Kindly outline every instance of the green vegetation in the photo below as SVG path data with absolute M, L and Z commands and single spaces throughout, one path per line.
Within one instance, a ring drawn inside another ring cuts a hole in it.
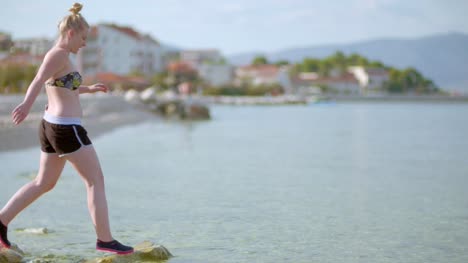
M 389 81 L 385 83 L 383 88 L 389 92 L 394 93 L 403 93 L 410 92 L 421 93 L 438 92 L 439 90 L 434 84 L 431 80 L 425 79 L 416 69 L 412 68 L 408 68 L 403 70 L 394 69 L 390 69 L 389 76 Z
M 295 64 L 292 70 L 291 74 L 296 74 L 300 72 L 315 72 L 321 77 L 329 76 L 332 70 L 336 70 L 340 73 L 346 72 L 347 68 L 351 66 L 361 66 L 367 68 L 381 68 L 389 71 L 389 81 L 384 84 L 383 89 L 388 92 L 395 93 L 404 93 L 408 92 L 423 93 L 438 92 L 439 90 L 431 80 L 427 79 L 419 72 L 413 68 L 409 68 L 401 70 L 384 65 L 381 61 L 371 61 L 366 58 L 354 53 L 348 56 L 339 51 L 334 54 L 323 59 L 306 58 L 300 63 Z
M 152 85 L 153 85 L 160 88 L 160 89 L 165 90 L 169 89 L 169 75 L 167 71 L 162 71 L 164 72 L 157 73 L 152 76 L 150 82 L 151 80 Z
M 288 62 L 290 61 L 285 60 L 282 60 L 275 62 L 276 67 L 277 66 L 282 66 L 291 64 Z
M 37 66 L 29 65 L 8 64 L 4 65 L 0 65 L 0 93 L 21 93 L 25 92 L 30 84 L 34 78 L 37 71 Z
M 0 31 L 0 52 L 9 52 L 10 50 L 13 45 L 13 43 L 11 39 L 11 35 L 4 32 Z
M 284 92 L 282 88 L 279 84 L 272 84 L 268 85 L 264 84 L 255 86 L 251 85 L 243 85 L 239 87 L 229 85 L 218 87 L 207 87 L 203 89 L 203 95 L 214 96 L 257 96 L 272 95 L 276 95 L 280 94 Z
M 127 73 L 127 76 L 132 77 L 143 77 L 145 76 L 141 71 L 137 69 L 133 69 L 128 75 Z
M 269 63 L 266 57 L 264 56 L 258 56 L 254 58 L 251 64 L 254 65 L 262 65 L 269 64 Z
M 389 69 L 391 68 L 384 65 L 384 64 L 378 61 L 370 61 L 366 58 L 354 53 L 349 56 L 343 55 L 345 54 L 339 51 L 334 54 L 323 59 L 322 60 L 313 58 L 306 58 L 300 63 L 295 64 L 293 69 L 293 73 L 304 72 L 315 72 L 319 74 L 320 77 L 329 76 L 332 70 L 337 70 L 340 72 L 346 72 L 347 68 L 351 66 L 360 66 L 368 68 L 380 68 Z
M 389 74 L 389 80 L 383 85 L 382 89 L 390 93 L 426 93 L 441 92 L 438 88 L 431 80 L 427 79 L 419 72 L 413 68 L 402 69 L 402 70 L 387 66 L 379 61 L 372 61 L 358 54 L 345 55 L 343 52 L 338 52 L 323 59 L 309 58 L 305 58 L 301 63 L 291 64 L 287 61 L 283 60 L 271 63 L 278 66 L 287 65 L 291 65 L 291 77 L 301 72 L 315 72 L 321 77 L 329 76 L 332 72 L 340 74 L 347 72 L 349 66 L 361 66 L 367 68 L 379 68 L 388 70 Z M 195 87 L 203 86 L 205 95 L 227 95 L 250 96 L 261 96 L 267 94 L 280 94 L 284 91 L 278 84 L 266 85 L 254 85 L 248 80 L 241 80 L 240 86 L 231 85 L 218 87 L 213 87 L 206 84 L 198 75 L 196 71 L 184 70 L 183 68 L 170 72 L 166 71 L 153 75 L 150 82 L 164 90 L 174 87 L 183 82 L 190 82 Z M 5 64 L 0 64 L 0 93 L 19 93 L 25 91 L 37 72 L 37 66 L 29 65 Z M 252 60 L 252 65 L 268 65 L 270 63 L 265 56 L 257 56 Z M 333 92 L 333 90 L 323 85 L 321 88 L 323 92 Z M 132 76 L 142 76 L 141 72 L 134 71 L 128 75 Z M 225 64 L 225 59 L 210 63 L 219 64 Z

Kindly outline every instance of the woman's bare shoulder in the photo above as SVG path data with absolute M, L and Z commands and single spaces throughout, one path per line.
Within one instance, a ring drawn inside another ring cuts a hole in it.
M 49 50 L 46 54 L 44 58 L 44 61 L 57 63 L 61 63 L 60 64 L 68 62 L 69 58 L 69 52 L 64 49 L 57 47 L 53 47 L 53 48 Z

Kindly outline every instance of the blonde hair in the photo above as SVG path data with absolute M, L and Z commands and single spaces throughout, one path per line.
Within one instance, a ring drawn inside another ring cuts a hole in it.
M 88 24 L 84 18 L 80 13 L 81 9 L 82 9 L 83 5 L 79 3 L 74 3 L 72 7 L 68 10 L 72 13 L 71 14 L 64 17 L 60 22 L 58 26 L 59 30 L 61 36 L 65 36 L 67 31 L 71 29 L 78 31 L 79 31 L 90 28 Z

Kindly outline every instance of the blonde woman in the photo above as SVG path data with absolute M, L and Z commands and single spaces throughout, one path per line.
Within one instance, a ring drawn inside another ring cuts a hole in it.
M 82 111 L 79 98 L 80 93 L 107 92 L 107 87 L 101 84 L 95 84 L 91 86 L 81 86 L 81 76 L 71 63 L 69 57 L 70 52 L 76 54 L 80 48 L 85 47 L 89 26 L 80 12 L 82 5 L 76 2 L 70 10 L 71 14 L 63 18 L 59 25 L 60 36 L 54 47 L 47 53 L 42 64 L 27 91 L 24 101 L 15 108 L 12 113 L 13 123 L 18 126 L 27 116 L 44 83 L 48 99 L 48 105 L 39 128 L 39 134 L 41 146 L 40 166 L 37 177 L 17 191 L 0 212 L 0 244 L 9 249 L 10 245 L 7 236 L 7 226 L 19 213 L 43 194 L 51 190 L 55 185 L 60 176 L 66 162 L 70 162 L 84 180 L 87 188 L 88 207 L 97 235 L 96 250 L 122 254 L 129 254 L 133 252 L 133 248 L 122 244 L 115 240 L 111 234 L 103 174 L 94 148 L 85 130 L 81 125 Z

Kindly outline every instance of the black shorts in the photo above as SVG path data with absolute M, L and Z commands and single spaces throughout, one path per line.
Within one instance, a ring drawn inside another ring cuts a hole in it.
M 72 125 L 55 124 L 45 121 L 47 120 L 42 119 L 39 129 L 39 137 L 41 146 L 41 150 L 46 153 L 57 153 L 61 157 L 79 150 L 82 146 L 91 145 L 91 141 L 87 135 L 87 131 L 80 125 L 70 124 Z

